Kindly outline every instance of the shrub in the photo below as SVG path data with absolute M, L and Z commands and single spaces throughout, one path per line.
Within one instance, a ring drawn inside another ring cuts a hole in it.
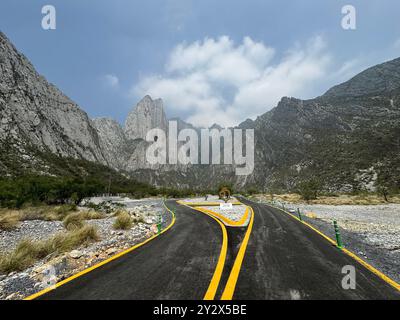
M 113 228 L 119 230 L 127 230 L 131 228 L 133 224 L 133 220 L 128 212 L 119 210 L 115 215 L 116 215 L 116 218 L 113 225 Z
M 317 199 L 319 194 L 321 190 L 321 185 L 319 181 L 313 179 L 301 183 L 299 186 L 299 193 L 304 200 L 308 201 Z

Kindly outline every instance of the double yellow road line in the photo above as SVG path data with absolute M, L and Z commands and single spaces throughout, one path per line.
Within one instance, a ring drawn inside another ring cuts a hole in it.
M 226 226 L 221 221 L 227 222 L 230 226 L 234 225 L 238 226 L 242 225 L 248 218 L 248 214 L 251 214 L 250 220 L 244 237 L 234 263 L 220 300 L 232 300 L 242 265 L 252 230 L 254 221 L 254 213 L 251 207 L 247 206 L 244 216 L 239 222 L 232 222 L 231 220 L 225 221 L 227 219 L 213 211 L 195 207 L 194 209 L 203 213 L 209 216 L 219 223 L 223 236 L 222 245 L 220 254 L 215 271 L 207 291 L 204 297 L 204 300 L 214 300 L 221 281 L 226 259 L 228 242 Z
M 254 220 L 254 213 L 252 207 L 247 207 L 250 208 L 251 214 L 250 221 L 245 235 L 234 263 L 233 267 L 222 295 L 221 300 L 232 300 L 237 282 L 246 251 L 248 242 L 252 231 Z

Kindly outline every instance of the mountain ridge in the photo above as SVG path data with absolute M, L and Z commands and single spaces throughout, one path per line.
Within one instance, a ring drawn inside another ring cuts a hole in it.
M 318 177 L 326 191 L 350 191 L 361 190 L 376 183 L 384 173 L 391 170 L 390 183 L 397 185 L 400 175 L 393 167 L 399 167 L 400 143 L 396 139 L 400 125 L 400 58 L 389 61 L 367 69 L 345 82 L 331 88 L 323 95 L 313 99 L 303 100 L 284 96 L 275 107 L 253 120 L 247 119 L 235 128 L 255 129 L 255 168 L 253 174 L 243 177 L 234 175 L 234 166 L 216 165 L 205 166 L 185 165 L 149 165 L 146 160 L 146 150 L 150 143 L 145 141 L 147 131 L 158 127 L 168 133 L 168 123 L 162 100 L 145 96 L 130 112 L 123 126 L 114 120 L 107 118 L 98 118 L 91 120 L 79 106 L 39 75 L 26 57 L 19 53 L 4 35 L 0 32 L 0 108 L 1 112 L 0 137 L 2 144 L 2 157 L 0 161 L 0 170 L 6 174 L 11 163 L 29 166 L 41 174 L 45 174 L 51 164 L 37 156 L 36 149 L 63 157 L 69 157 L 101 163 L 158 186 L 173 185 L 182 188 L 197 188 L 199 180 L 205 189 L 214 187 L 223 181 L 231 183 L 240 189 L 255 188 L 262 190 L 278 189 L 292 191 L 303 182 Z M 176 117 L 179 129 L 187 128 L 200 129 Z

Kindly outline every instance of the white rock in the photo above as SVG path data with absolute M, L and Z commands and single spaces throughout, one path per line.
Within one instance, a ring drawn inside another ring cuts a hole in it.
M 78 250 L 74 250 L 70 252 L 69 255 L 71 258 L 76 259 L 80 259 L 78 258 L 82 257 L 83 253 L 80 251 Z
M 106 250 L 106 254 L 109 255 L 114 255 L 117 251 L 117 249 L 115 248 L 110 248 Z
M 18 296 L 18 294 L 17 293 L 13 293 L 11 294 L 8 296 L 7 296 L 5 300 L 12 300 L 17 298 Z

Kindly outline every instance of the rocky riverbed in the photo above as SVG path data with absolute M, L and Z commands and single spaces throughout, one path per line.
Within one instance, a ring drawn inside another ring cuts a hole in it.
M 171 214 L 164 208 L 161 199 L 151 199 L 140 201 L 125 199 L 118 199 L 132 216 L 141 216 L 141 222 L 134 224 L 130 230 L 114 230 L 113 225 L 115 218 L 111 215 L 107 215 L 102 219 L 86 221 L 96 227 L 100 236 L 100 240 L 84 247 L 80 247 L 70 252 L 54 256 L 50 255 L 22 272 L 16 272 L 6 275 L 0 275 L 0 299 L 14 300 L 24 298 L 52 285 L 82 270 L 98 263 L 149 238 L 157 232 L 156 224 L 161 220 L 163 229 L 171 222 Z M 59 221 L 44 221 L 35 220 L 31 221 L 23 221 L 16 230 L 0 232 L 0 249 L 3 253 L 14 249 L 21 240 L 28 239 L 36 241 L 47 239 L 56 234 L 63 231 L 63 224 Z

